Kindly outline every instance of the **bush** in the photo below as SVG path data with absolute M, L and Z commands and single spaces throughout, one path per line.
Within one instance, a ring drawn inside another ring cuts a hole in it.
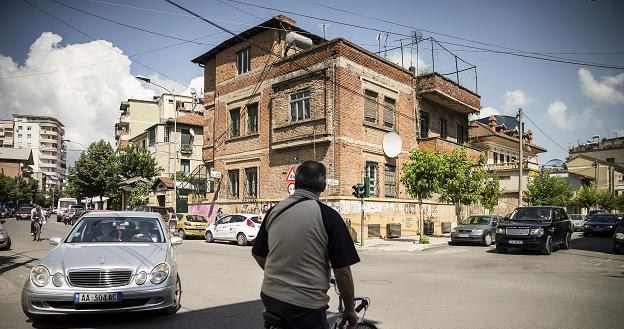
M 429 244 L 430 242 L 428 236 L 421 236 L 419 240 L 419 244 Z

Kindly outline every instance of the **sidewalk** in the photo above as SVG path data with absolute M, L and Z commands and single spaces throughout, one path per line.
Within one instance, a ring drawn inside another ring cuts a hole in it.
M 406 236 L 401 238 L 391 239 L 372 239 L 364 241 L 364 246 L 362 247 L 359 242 L 355 244 L 358 251 L 382 252 L 401 251 L 420 251 L 431 248 L 446 246 L 450 240 L 450 236 L 445 236 L 429 237 L 429 244 L 418 244 L 419 236 Z

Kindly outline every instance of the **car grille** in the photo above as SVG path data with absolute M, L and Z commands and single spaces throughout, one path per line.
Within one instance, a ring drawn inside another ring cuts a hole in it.
M 69 282 L 72 286 L 77 287 L 95 288 L 104 287 L 115 287 L 129 285 L 133 271 L 127 270 L 80 270 L 78 271 L 70 271 L 68 276 Z
M 471 230 L 465 229 L 461 229 L 457 231 L 460 233 L 470 233 L 473 231 Z
M 527 228 L 507 228 L 506 230 L 506 234 L 509 235 L 521 236 L 525 235 L 529 235 L 529 229 Z

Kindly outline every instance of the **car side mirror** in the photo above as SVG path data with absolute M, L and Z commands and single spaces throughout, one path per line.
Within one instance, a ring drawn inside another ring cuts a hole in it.
M 181 245 L 183 243 L 183 239 L 182 239 L 179 237 L 172 237 L 171 240 L 171 244 L 174 246 Z
M 52 237 L 49 239 L 49 243 L 52 245 L 59 245 L 61 242 L 62 238 L 58 237 Z

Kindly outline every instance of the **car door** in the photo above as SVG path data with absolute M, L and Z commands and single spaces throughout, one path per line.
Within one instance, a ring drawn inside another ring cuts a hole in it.
M 232 215 L 232 219 L 229 225 L 229 230 L 227 233 L 227 238 L 231 240 L 237 239 L 236 238 L 237 232 L 241 232 L 242 228 L 239 226 L 243 225 L 246 219 L 245 216 L 239 215 Z
M 231 214 L 223 217 L 215 223 L 213 235 L 215 239 L 225 239 L 226 237 L 226 231 L 229 231 L 229 225 L 232 218 Z
M 561 209 L 555 208 L 553 214 L 554 218 L 553 219 L 553 223 L 555 231 L 553 237 L 555 242 L 556 241 L 563 241 L 563 240 L 565 236 L 566 228 L 565 230 L 566 217 L 565 212 Z

